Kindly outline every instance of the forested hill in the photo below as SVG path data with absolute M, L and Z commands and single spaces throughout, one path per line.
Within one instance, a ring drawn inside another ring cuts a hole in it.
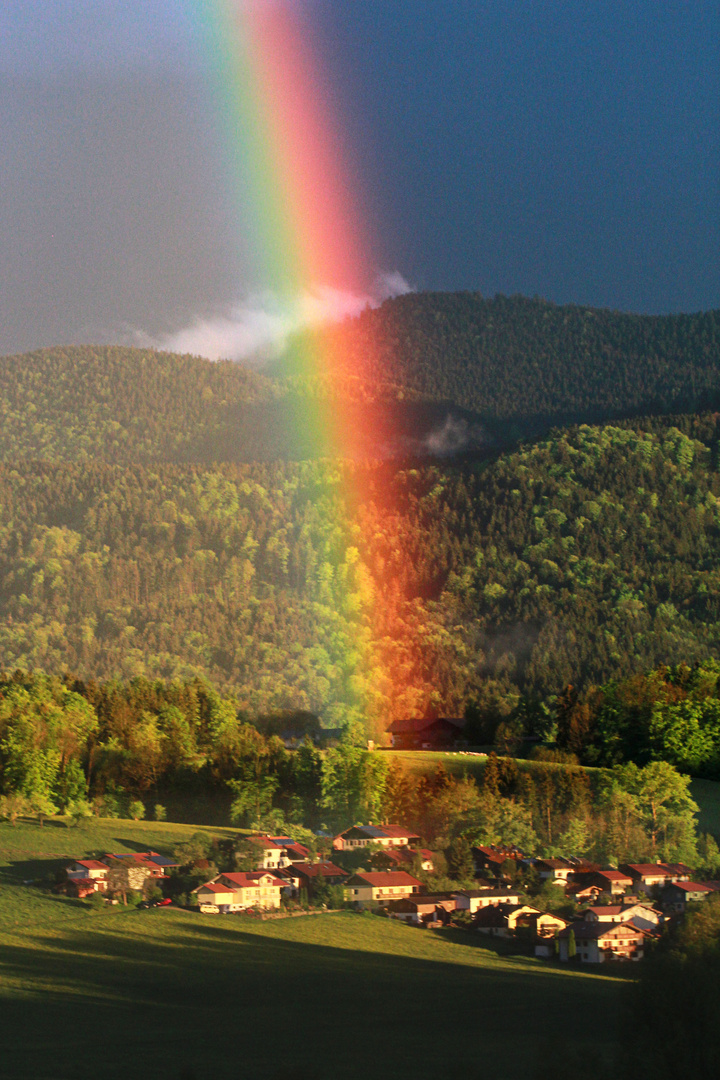
M 0 654 L 3 666 L 94 676 L 208 677 L 216 687 L 234 692 L 251 714 L 289 707 L 314 711 L 329 728 L 357 720 L 380 727 L 429 705 L 450 716 L 462 713 L 469 701 L 496 718 L 523 693 L 545 697 L 570 683 L 580 688 L 660 665 L 715 656 L 720 646 L 720 486 L 717 457 L 720 421 L 712 416 L 573 429 L 487 463 L 364 466 L 364 501 L 349 513 L 347 471 L 362 467 L 330 462 L 201 465 L 14 462 L 0 466 Z M 388 682 L 387 672 L 403 673 L 397 684 Z
M 563 423 L 572 420 L 598 420 L 637 414 L 682 411 L 714 403 L 720 391 L 720 311 L 688 315 L 644 316 L 576 306 L 558 306 L 541 300 L 499 296 L 491 300 L 471 293 L 419 293 L 396 298 L 333 331 L 341 339 L 338 351 L 346 357 L 347 368 L 369 381 L 381 378 L 437 399 L 464 405 L 491 420 L 515 420 L 519 433 L 535 433 L 552 422 Z
M 472 444 L 474 433 L 503 444 L 566 423 L 714 407 L 720 402 L 720 312 L 666 317 L 635 316 L 514 297 L 485 300 L 477 294 L 426 293 L 400 297 L 324 333 L 339 340 L 346 370 L 337 378 L 302 379 L 293 369 L 293 347 L 272 372 L 256 372 L 237 364 L 121 347 L 66 347 L 0 359 L 0 459 L 74 460 L 88 458 L 124 463 L 158 461 L 191 462 L 307 459 L 328 453 L 322 432 L 300 427 L 296 419 L 310 414 L 308 398 L 340 395 L 354 403 L 348 442 L 352 455 L 418 453 L 436 446 L 447 416 Z M 381 434 L 381 446 L 363 444 L 361 434 L 369 429 Z

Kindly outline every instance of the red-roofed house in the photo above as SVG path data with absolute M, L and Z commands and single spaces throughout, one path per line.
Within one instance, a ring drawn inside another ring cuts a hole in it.
M 193 890 L 198 897 L 201 911 L 237 912 L 250 908 L 279 909 L 283 887 L 286 883 L 271 873 L 263 871 L 252 871 L 248 872 L 224 873 L 219 875 L 212 881 Z
M 678 912 L 683 913 L 689 903 L 696 903 L 704 901 L 708 895 L 715 891 L 712 886 L 688 881 L 676 881 L 666 885 L 661 892 L 661 900 L 663 907 L 666 911 Z
M 642 929 L 654 930 L 663 920 L 662 912 L 650 905 L 637 903 L 639 904 L 603 905 L 589 907 L 583 914 L 584 921 L 588 922 L 619 923 L 632 921 Z
M 347 900 L 359 908 L 376 907 L 388 902 L 422 892 L 422 883 L 404 871 L 381 871 L 377 872 L 364 872 L 356 873 L 345 882 L 345 895 Z
M 662 863 L 651 863 L 647 864 L 623 864 L 620 869 L 632 878 L 634 887 L 641 887 L 646 889 L 663 886 L 669 882 L 678 880 L 679 876 L 676 866 L 672 868 Z
M 66 868 L 68 882 L 74 883 L 74 891 L 85 896 L 94 891 L 107 891 L 107 877 L 108 869 L 107 865 L 96 860 L 78 860 Z
M 403 826 L 390 824 L 381 826 L 365 825 L 355 825 L 333 838 L 333 847 L 337 850 L 354 850 L 372 845 L 377 845 L 384 847 L 408 846 L 412 844 L 419 844 L 420 838 L 414 831 Z
M 403 846 L 401 847 L 383 848 L 383 850 L 374 852 L 370 857 L 369 862 L 373 869 L 392 869 L 405 867 L 412 868 L 416 859 L 420 859 L 420 868 L 424 871 L 432 872 L 434 868 L 433 854 L 430 850 L 422 848 L 412 848 Z
M 595 870 L 595 871 L 573 876 L 573 894 L 580 898 L 577 890 L 574 886 L 578 884 L 588 887 L 597 886 L 600 892 L 609 896 L 618 896 L 624 894 L 627 889 L 633 887 L 633 878 L 627 874 L 618 870 Z
M 468 911 L 472 914 L 484 908 L 502 903 L 519 905 L 521 898 L 521 894 L 517 889 L 507 886 L 503 887 L 490 887 L 483 889 L 461 890 L 453 894 L 457 902 L 458 910 Z

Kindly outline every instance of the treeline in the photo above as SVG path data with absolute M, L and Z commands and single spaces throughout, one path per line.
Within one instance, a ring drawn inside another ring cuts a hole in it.
M 0 813 L 11 820 L 24 813 L 117 816 L 126 812 L 136 816 L 168 797 L 217 796 L 225 800 L 225 819 L 271 832 L 295 827 L 340 829 L 355 821 L 382 820 L 401 821 L 416 829 L 429 845 L 447 851 L 452 874 L 462 877 L 470 845 L 484 843 L 514 844 L 530 852 L 588 855 L 603 861 L 652 858 L 720 861 L 717 849 L 708 840 L 698 853 L 694 814 L 697 809 L 688 792 L 688 780 L 666 762 L 652 762 L 643 768 L 629 764 L 592 775 L 576 765 L 489 758 L 479 785 L 472 777 L 451 778 L 441 766 L 428 776 L 407 772 L 396 759 L 345 742 L 322 752 L 309 741 L 289 752 L 276 735 L 264 736 L 232 699 L 221 697 L 203 682 L 165 683 L 136 680 L 98 684 L 17 672 L 0 677 Z
M 6 668 L 78 672 L 84 677 L 205 678 L 253 714 L 296 708 L 320 716 L 324 726 L 383 731 L 391 720 L 427 711 L 473 716 L 479 742 L 492 742 L 499 722 L 508 720 L 521 698 L 545 700 L 570 683 L 579 691 L 661 665 L 704 660 L 720 649 L 720 476 L 717 469 L 718 417 L 570 429 L 494 461 L 408 466 L 317 462 L 211 466 L 168 464 L 124 466 L 96 462 L 55 464 L 20 462 L 0 466 L 0 653 Z
M 306 458 L 328 453 L 328 441 L 292 421 L 312 412 L 312 399 L 342 398 L 362 406 L 391 402 L 394 407 L 380 425 L 389 442 L 395 427 L 418 449 L 413 430 L 423 419 L 407 407 L 412 400 L 452 404 L 479 413 L 503 444 L 559 424 L 714 407 L 720 399 L 720 312 L 654 317 L 548 303 L 519 297 L 485 299 L 474 293 L 426 293 L 400 297 L 326 332 L 334 356 L 343 358 L 341 369 L 308 373 L 307 355 L 326 355 L 327 342 L 300 340 L 269 377 L 231 363 L 132 348 L 87 346 L 46 349 L 26 355 L 0 358 L 0 459 L 30 458 L 57 461 L 100 459 L 118 463 L 161 461 L 241 461 L 279 457 Z M 353 426 L 361 433 L 366 423 L 361 409 Z M 362 451 L 370 456 L 378 449 L 360 442 Z
M 629 761 L 642 764 L 652 761 L 666 761 L 695 776 L 720 779 L 720 662 L 710 659 L 691 667 L 683 664 L 633 676 L 581 694 L 569 686 L 555 703 L 556 737 L 558 745 L 577 755 L 585 763 L 606 766 Z
M 550 420 L 562 424 L 574 419 L 597 420 L 648 412 L 664 413 L 697 408 L 703 401 L 716 401 L 720 386 L 720 312 L 665 316 L 643 316 L 569 305 L 562 306 L 520 296 L 487 298 L 470 293 L 420 293 L 396 298 L 330 332 L 334 354 L 344 356 L 348 371 L 371 382 L 378 377 L 435 398 L 470 407 L 492 419 L 515 422 L 517 434 L 539 429 Z M 292 357 L 283 368 L 292 370 Z

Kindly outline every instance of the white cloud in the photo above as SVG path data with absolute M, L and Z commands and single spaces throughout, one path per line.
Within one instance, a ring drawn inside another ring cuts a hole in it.
M 155 337 L 133 330 L 131 337 L 134 345 L 208 357 L 212 360 L 227 359 L 260 363 L 279 356 L 292 334 L 303 329 L 330 325 L 358 315 L 366 308 L 378 306 L 387 299 L 414 291 L 398 271 L 379 275 L 370 291 L 360 294 L 325 286 L 309 289 L 287 301 L 268 291 L 252 294 L 241 300 L 228 311 L 214 316 L 195 319 L 191 324 L 175 332 Z

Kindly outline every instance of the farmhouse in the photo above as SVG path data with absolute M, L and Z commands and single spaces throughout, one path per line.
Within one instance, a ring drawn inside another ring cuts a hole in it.
M 462 734 L 465 723 L 464 718 L 439 718 L 435 719 L 425 718 L 412 718 L 394 721 L 388 728 L 392 747 L 396 749 L 427 749 L 446 748 L 464 742 Z
M 550 858 L 546 859 L 536 859 L 534 866 L 542 880 L 551 882 L 560 885 L 566 885 L 571 877 L 576 871 L 576 865 L 568 859 L 560 858 Z
M 245 872 L 220 874 L 212 881 L 198 887 L 193 892 L 197 895 L 201 912 L 232 912 L 246 910 L 254 907 L 268 909 L 279 909 L 281 895 L 285 882 L 271 873 L 260 871 Z
M 345 882 L 345 898 L 359 908 L 376 907 L 388 902 L 422 892 L 422 883 L 404 871 L 389 871 L 387 872 L 363 872 L 355 874 Z
M 663 920 L 662 912 L 648 904 L 635 904 L 590 906 L 583 914 L 584 920 L 589 923 L 619 923 L 628 922 L 632 920 L 634 924 L 642 929 L 653 930 L 661 924 Z
M 290 871 L 299 881 L 299 887 L 312 891 L 313 886 L 320 880 L 324 880 L 329 885 L 341 884 L 349 876 L 346 871 L 332 863 L 327 861 L 314 863 L 304 862 L 294 863 Z
M 611 896 L 623 895 L 627 888 L 633 887 L 633 878 L 626 873 L 616 870 L 597 870 L 588 875 L 584 875 L 579 879 L 589 885 L 596 885 L 602 893 Z
M 66 868 L 68 883 L 73 885 L 71 891 L 77 895 L 83 897 L 95 891 L 107 891 L 107 878 L 108 868 L 106 864 L 95 860 L 77 860 L 70 866 Z
M 714 891 L 712 886 L 689 881 L 676 881 L 665 886 L 661 893 L 661 900 L 663 907 L 666 911 L 681 913 L 685 911 L 688 903 L 698 903 L 704 901 L 708 895 Z
M 660 862 L 647 864 L 624 864 L 619 868 L 632 878 L 633 886 L 648 889 L 654 887 L 661 887 L 668 883 L 683 880 L 689 880 L 691 873 L 690 869 L 682 864 L 665 864 Z
M 355 825 L 336 836 L 333 840 L 333 849 L 343 851 L 366 847 L 372 844 L 387 848 L 407 846 L 420 843 L 420 837 L 412 830 L 399 825 L 367 826 Z
M 529 915 L 539 916 L 539 910 L 530 906 L 511 903 L 500 903 L 495 905 L 491 905 L 479 910 L 473 922 L 473 927 L 479 932 L 493 936 L 507 938 L 513 935 L 522 916 Z
M 418 859 L 421 870 L 430 872 L 434 870 L 433 853 L 427 849 L 420 848 L 403 847 L 384 848 L 380 851 L 373 852 L 369 860 L 373 869 L 382 870 L 398 869 L 405 867 L 410 870 Z
M 559 954 L 560 961 L 567 961 L 569 957 L 569 945 L 570 935 L 574 934 L 578 958 L 583 962 L 592 963 L 602 963 L 610 959 L 629 960 L 638 960 L 642 958 L 644 949 L 644 932 L 630 922 L 624 923 L 577 922 L 561 931 L 558 936 Z
M 485 889 L 463 890 L 453 893 L 457 903 L 457 910 L 467 910 L 472 914 L 486 907 L 503 903 L 518 905 L 522 896 L 517 890 L 509 887 L 489 887 Z
M 522 853 L 515 847 L 498 847 L 494 845 L 483 845 L 472 848 L 472 855 L 475 874 L 490 870 L 495 875 L 499 876 L 501 872 L 501 866 L 508 860 L 518 861 L 523 859 Z
M 425 895 L 392 901 L 388 905 L 388 910 L 392 917 L 413 925 L 429 927 L 441 926 L 448 922 L 449 915 L 456 907 L 456 901 L 450 894 L 443 893 L 431 895 Z

